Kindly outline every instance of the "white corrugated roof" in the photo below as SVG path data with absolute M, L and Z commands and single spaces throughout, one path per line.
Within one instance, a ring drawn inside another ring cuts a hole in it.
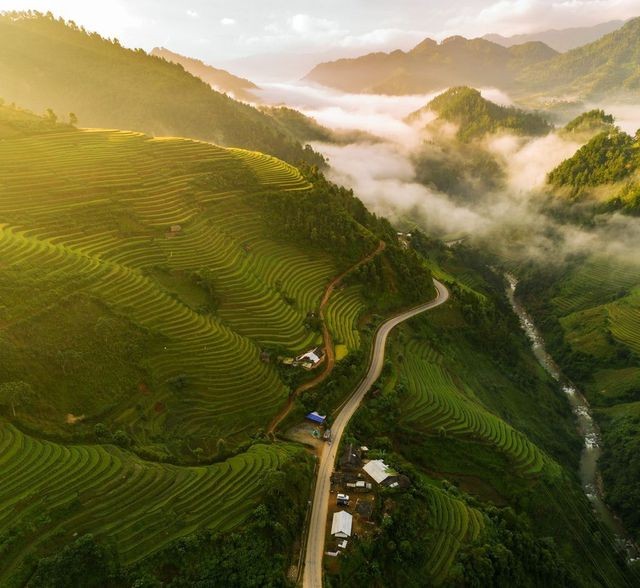
M 363 468 L 365 472 L 375 480 L 379 484 L 383 482 L 387 478 L 391 475 L 395 475 L 395 472 L 381 460 L 370 460 Z
M 350 537 L 352 528 L 352 515 L 345 511 L 339 511 L 334 513 L 332 522 L 331 533 L 333 535 L 337 535 L 343 537 Z

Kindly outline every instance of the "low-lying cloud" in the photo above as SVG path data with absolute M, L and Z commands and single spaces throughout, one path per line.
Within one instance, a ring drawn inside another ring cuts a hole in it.
M 351 187 L 369 208 L 404 226 L 415 224 L 443 238 L 457 238 L 463 235 L 478 245 L 488 246 L 504 255 L 563 260 L 566 256 L 589 252 L 622 256 L 640 261 L 640 220 L 619 214 L 602 216 L 589 228 L 556 220 L 549 214 L 550 198 L 545 189 L 548 172 L 574 153 L 582 144 L 557 133 L 537 138 L 527 138 L 505 134 L 491 136 L 480 145 L 497 160 L 504 175 L 501 188 L 483 192 L 479 186 L 478 192 L 465 199 L 416 182 L 415 156 L 419 152 L 433 153 L 434 160 L 449 156 L 438 146 L 443 134 L 455 134 L 455 127 L 441 127 L 436 131 L 424 130 L 431 114 L 409 124 L 406 116 L 422 107 L 435 95 L 401 96 L 352 95 L 315 87 L 279 84 L 268 87 L 262 95 L 266 102 L 285 103 L 296 108 L 332 129 L 365 131 L 378 139 L 342 145 L 315 142 L 314 147 L 328 158 L 330 169 L 328 176 L 337 183 Z M 625 130 L 631 130 L 640 117 L 637 110 L 620 106 L 613 109 Z M 511 104 L 508 96 L 496 90 L 483 90 L 484 97 L 502 104 Z M 473 186 L 475 178 L 469 177 L 467 182 Z

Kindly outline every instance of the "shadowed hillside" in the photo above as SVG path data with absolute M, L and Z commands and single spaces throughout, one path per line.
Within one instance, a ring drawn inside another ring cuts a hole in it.
M 64 119 L 72 111 L 83 126 L 130 129 L 153 135 L 189 137 L 224 145 L 260 150 L 294 163 L 305 161 L 320 163 L 322 158 L 308 149 L 304 149 L 298 141 L 271 118 L 252 107 L 238 102 L 212 89 L 208 84 L 188 73 L 181 66 L 147 54 L 143 51 L 126 49 L 116 40 L 107 40 L 94 33 L 89 33 L 71 23 L 38 14 L 10 13 L 0 16 L 0 97 L 38 112 L 50 108 Z

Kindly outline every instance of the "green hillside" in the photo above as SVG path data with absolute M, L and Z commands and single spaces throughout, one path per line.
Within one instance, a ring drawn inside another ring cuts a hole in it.
M 326 324 L 350 363 L 335 369 L 355 376 L 365 354 L 358 326 L 363 312 L 384 314 L 429 298 L 433 290 L 430 274 L 415 254 L 400 247 L 390 223 L 373 215 L 347 190 L 330 184 L 315 168 L 303 172 L 266 154 L 185 139 L 153 138 L 136 132 L 77 128 L 0 104 L 0 423 L 0 470 L 11 473 L 7 484 L 0 485 L 0 585 L 23 585 L 36 565 L 64 569 L 65 554 L 93 546 L 93 535 L 100 549 L 114 548 L 120 567 L 139 562 L 156 574 L 160 549 L 170 559 L 178 539 L 198 543 L 205 531 L 213 537 L 240 526 L 255 538 L 248 547 L 236 546 L 231 551 L 258 550 L 254 561 L 269 561 L 269 575 L 282 577 L 304 515 L 310 473 L 306 456 L 263 432 L 285 405 L 296 384 L 315 375 L 279 364 L 279 356 L 293 356 L 322 342 L 318 308 L 329 281 L 375 251 L 383 238 L 389 245 L 329 300 Z M 254 514 L 272 477 L 277 508 L 268 524 Z M 194 558 L 200 549 L 221 555 L 220 538 L 186 550 Z M 294 497 L 286 499 L 290 476 L 298 480 Z M 198 568 L 181 564 L 177 566 L 189 575 Z M 341 377 L 333 392 L 345 393 Z M 269 560 L 274 549 L 285 556 Z M 277 530 L 289 519 L 290 531 Z
M 618 182 L 628 177 L 636 171 L 640 165 L 639 143 L 627 134 L 617 129 L 602 131 L 577 151 L 575 155 L 561 163 L 558 167 L 551 171 L 548 177 L 551 184 L 557 186 L 571 186 L 575 189 L 591 187 Z
M 610 100 L 618 98 L 637 99 L 640 88 L 640 72 L 638 65 L 640 54 L 640 18 L 636 18 L 626 23 L 623 27 L 606 35 L 597 41 L 556 56 L 546 62 L 532 65 L 522 71 L 518 78 L 518 84 L 522 91 L 532 94 L 562 96 L 573 96 L 583 99 L 603 99 Z
M 577 125 L 573 131 L 564 130 L 568 134 L 578 134 L 583 137 L 591 135 L 600 127 L 605 129 L 594 136 L 571 157 L 560 164 L 548 174 L 548 182 L 558 196 L 574 199 L 578 198 L 591 203 L 592 213 L 609 213 L 619 211 L 626 214 L 635 215 L 640 214 L 640 144 L 637 137 L 633 137 L 613 126 L 608 122 L 603 123 L 598 115 L 596 119 L 576 119 Z
M 63 119 L 73 112 L 83 126 L 134 130 L 153 135 L 189 137 L 228 146 L 240 147 L 272 154 L 293 163 L 304 161 L 321 163 L 320 156 L 302 147 L 296 139 L 270 117 L 250 106 L 238 102 L 213 90 L 209 84 L 186 72 L 182 66 L 149 55 L 143 51 L 126 49 L 116 40 L 108 40 L 69 23 L 36 13 L 5 13 L 0 16 L 0 97 L 37 112 L 50 108 Z
M 321 335 L 307 319 L 317 308 L 328 279 L 377 247 L 378 238 L 340 207 L 351 197 L 353 214 L 366 224 L 371 216 L 352 196 L 315 191 L 294 167 L 265 155 L 181 139 L 155 139 L 133 132 L 76 129 L 9 108 L 0 106 L 0 157 L 1 265 L 0 347 L 4 358 L 0 381 L 12 384 L 2 391 L 0 403 L 24 428 L 65 438 L 95 439 L 98 429 L 107 440 L 118 432 L 123 443 L 132 443 L 139 453 L 158 459 L 217 455 L 219 438 L 231 449 L 266 424 L 288 397 L 277 366 L 259 361 L 261 349 L 279 349 L 292 355 L 318 343 Z M 343 305 L 331 308 L 331 327 L 346 334 L 344 344 L 357 345 L 352 330 L 356 298 Z M 402 304 L 403 297 L 378 294 L 378 304 Z
M 304 78 L 310 81 L 349 92 L 379 93 L 395 95 L 432 92 L 464 84 L 477 87 L 495 87 L 507 89 L 513 85 L 515 75 L 529 65 L 546 61 L 558 54 L 543 43 L 534 42 L 507 48 L 480 38 L 472 39 L 455 36 L 438 43 L 430 39 L 426 39 L 410 51 L 404 52 L 399 50 L 388 53 L 373 53 L 360 57 L 319 64 Z
M 353 550 L 344 554 L 331 586 L 375 585 L 378 577 L 384 578 L 384 585 L 484 586 L 507 585 L 627 586 L 634 581 L 617 555 L 612 537 L 597 523 L 590 504 L 573 475 L 580 447 L 569 408 L 561 390 L 544 375 L 502 297 L 502 281 L 483 267 L 485 262 L 470 250 L 451 251 L 419 239 L 413 244 L 426 255 L 435 275 L 462 276 L 462 282 L 449 277 L 448 286 L 454 295 L 448 303 L 400 328 L 392 338 L 386 367 L 377 389 L 357 413 L 346 440 L 367 445 L 370 457 L 380 456 L 412 481 L 408 491 L 380 489 L 381 508 L 373 516 L 382 529 L 378 535 L 363 538 Z
M 0 462 L 5 480 L 0 488 L 0 585 L 9 586 L 23 576 L 34 556 L 52 552 L 58 546 L 73 542 L 74 538 L 89 532 L 99 540 L 117 546 L 119 563 L 128 565 L 140 560 L 177 539 L 203 529 L 220 532 L 235 528 L 245 520 L 258 504 L 263 485 L 269 474 L 290 460 L 300 460 L 300 450 L 292 446 L 257 444 L 241 455 L 211 466 L 179 467 L 142 461 L 113 446 L 77 445 L 64 446 L 26 436 L 4 421 L 0 421 Z
M 519 288 L 529 308 L 533 310 L 543 330 L 550 349 L 568 375 L 585 391 L 603 431 L 605 451 L 601 460 L 607 498 L 636 538 L 640 538 L 640 522 L 637 518 L 640 496 L 637 491 L 640 472 L 637 467 L 635 449 L 640 441 L 637 420 L 640 403 L 640 340 L 640 268 L 631 254 L 627 261 L 603 256 L 594 255 L 575 261 L 567 267 L 539 269 L 529 275 Z
M 439 119 L 458 125 L 457 136 L 460 140 L 465 141 L 481 137 L 489 133 L 494 133 L 502 131 L 522 135 L 540 135 L 548 133 L 552 127 L 540 114 L 526 111 L 513 107 L 500 106 L 484 98 L 478 90 L 464 86 L 451 88 L 430 101 L 428 105 L 410 116 L 410 120 L 418 118 L 426 109 L 436 113 Z
M 615 120 L 613 116 L 605 113 L 603 109 L 593 109 L 579 115 L 566 124 L 563 130 L 567 133 L 577 134 L 586 133 L 593 133 L 608 130 L 612 130 Z

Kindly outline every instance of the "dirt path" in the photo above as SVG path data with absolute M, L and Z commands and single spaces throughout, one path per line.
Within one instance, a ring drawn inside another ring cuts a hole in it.
M 268 427 L 268 432 L 272 433 L 292 409 L 294 401 L 299 395 L 323 382 L 331 373 L 335 365 L 335 351 L 332 338 L 325 319 L 325 311 L 331 296 L 335 289 L 346 276 L 381 253 L 385 249 L 386 245 L 385 241 L 380 241 L 377 248 L 371 253 L 360 260 L 355 264 L 333 279 L 328 285 L 325 290 L 320 303 L 319 314 L 322 324 L 323 343 L 325 354 L 322 371 L 312 379 L 300 385 L 290 396 L 286 406 L 273 420 Z

